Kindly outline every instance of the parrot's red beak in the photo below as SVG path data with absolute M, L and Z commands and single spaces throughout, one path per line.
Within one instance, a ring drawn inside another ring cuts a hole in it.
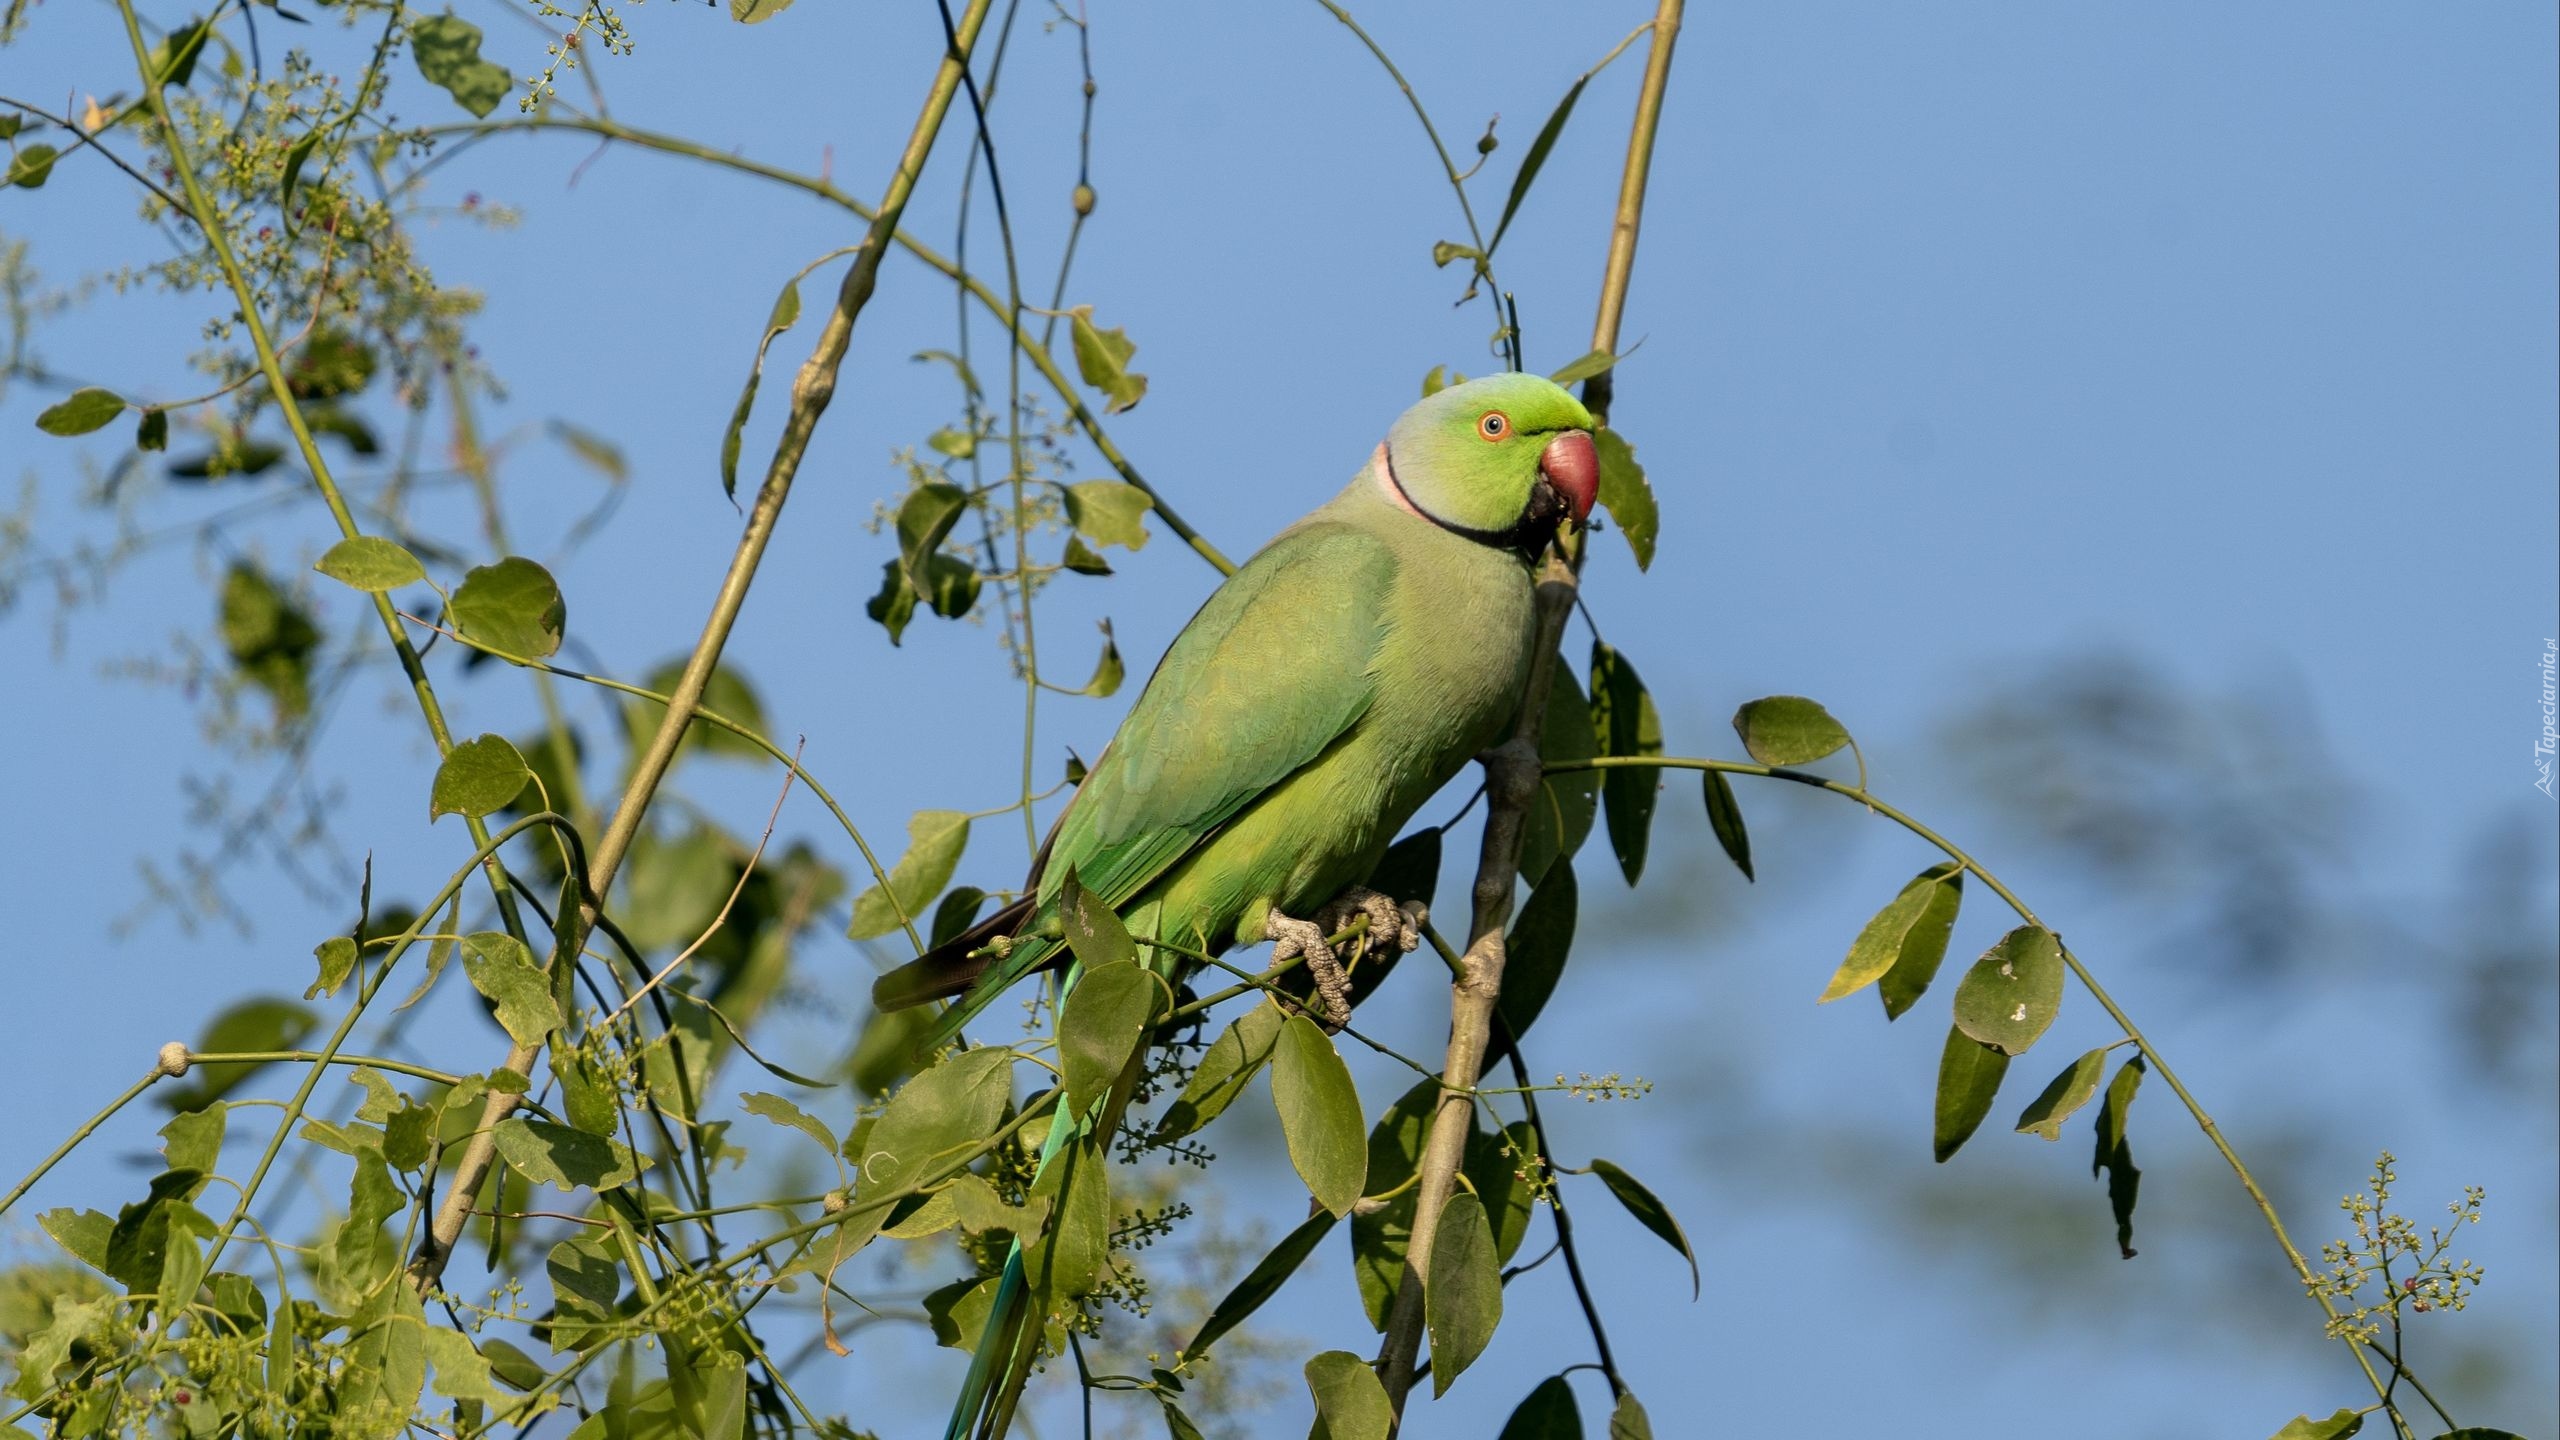
M 1539 464 L 1540 473 L 1571 503 L 1573 517 L 1578 524 L 1586 520 L 1596 500 L 1599 481 L 1599 465 L 1592 437 L 1586 432 L 1574 430 L 1557 434 L 1542 451 Z

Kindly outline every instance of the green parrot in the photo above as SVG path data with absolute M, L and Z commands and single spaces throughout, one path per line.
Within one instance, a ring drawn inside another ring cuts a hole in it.
M 1442 389 L 1405 411 L 1345 490 L 1279 535 L 1222 584 L 1181 632 L 1053 829 L 1019 901 L 875 983 L 874 1003 L 885 1012 L 957 996 L 926 1037 L 926 1051 L 943 1044 L 1017 980 L 1070 959 L 1058 902 L 1067 877 L 1120 915 L 1132 935 L 1209 953 L 1272 940 L 1275 961 L 1304 957 L 1329 1030 L 1348 1020 L 1348 979 L 1325 937 L 1364 914 L 1370 943 L 1416 948 L 1423 914 L 1362 887 L 1405 821 L 1472 758 L 1499 741 L 1516 710 L 1533 639 L 1533 567 L 1564 520 L 1588 517 L 1600 480 L 1590 413 L 1569 392 L 1541 377 L 1509 372 Z M 988 1423 L 1001 1431 L 1033 1347 L 1021 1340 L 1022 1251 L 1010 1257 L 949 1433 L 956 1440 L 978 1425 L 999 1357 L 1006 1385 Z M 1069 1140 L 1102 1130 L 1100 1113 L 1059 1117 L 1044 1148 L 1044 1171 Z M 1169 952 L 1143 951 L 1170 977 Z

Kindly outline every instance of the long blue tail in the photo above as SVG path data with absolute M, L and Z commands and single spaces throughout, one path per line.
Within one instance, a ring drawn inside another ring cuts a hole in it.
M 945 1440 L 966 1440 L 980 1418 L 996 1379 L 999 1358 L 1009 1361 L 1020 1342 L 1005 1343 L 1013 1330 L 1013 1310 L 1026 1302 L 1025 1254 L 1019 1235 L 1012 1243 L 989 1309 L 987 1320 L 946 1429 Z M 1082 1123 L 1064 1114 L 1062 1097 L 1060 1110 L 1053 1113 L 1034 1180 L 1038 1180 Z M 1058 997 L 1060 1010 L 1083 966 L 1073 962 L 1061 978 Z

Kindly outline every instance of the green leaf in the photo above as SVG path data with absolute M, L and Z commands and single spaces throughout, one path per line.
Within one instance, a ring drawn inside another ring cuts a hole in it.
M 832 1129 L 785 1098 L 765 1092 L 746 1092 L 741 1095 L 742 1107 L 749 1113 L 807 1136 L 832 1158 L 838 1151 L 840 1143 Z
M 303 168 L 325 133 L 324 128 L 316 126 L 288 148 L 283 165 L 280 192 L 279 206 L 289 217 L 292 213 L 292 199 Z
M 1058 907 L 1066 941 L 1079 961 L 1089 968 L 1139 959 L 1137 947 L 1115 912 L 1085 891 L 1071 866 L 1059 892 Z
M 355 334 L 333 327 L 321 327 L 294 352 L 287 378 L 287 390 L 298 399 L 314 401 L 333 399 L 358 393 L 366 387 L 379 365 L 374 349 Z
M 933 432 L 926 439 L 927 447 L 952 459 L 967 460 L 977 453 L 979 436 L 971 430 L 952 426 L 945 426 Z
M 137 449 L 148 452 L 165 452 L 169 427 L 167 411 L 157 408 L 146 408 L 138 421 L 135 442 Z
M 65 437 L 81 435 L 99 430 L 117 418 L 129 404 L 120 395 L 102 388 L 86 387 L 40 412 L 36 421 L 38 428 L 48 434 Z M 17 178 L 17 169 L 13 164 L 12 183 L 27 184 Z M 30 151 L 22 150 L 18 153 L 21 161 Z M 32 150 L 46 147 L 28 147 Z
M 41 188 L 49 177 L 59 153 L 56 147 L 47 144 L 35 143 L 17 148 L 11 158 L 6 177 L 6 185 L 30 189 Z M 76 431 L 55 433 L 82 433 Z
M 226 575 L 219 603 L 218 627 L 226 650 L 242 678 L 270 694 L 280 719 L 298 718 L 308 710 L 311 657 L 322 642 L 317 626 L 295 598 L 245 560 L 233 563 Z
M 1537 1154 L 1534 1134 L 1526 1121 L 1516 1122 L 1499 1132 L 1488 1131 L 1471 1115 L 1469 1132 L 1462 1159 L 1462 1174 L 1486 1207 L 1489 1223 L 1495 1238 L 1497 1259 L 1508 1264 L 1525 1238 L 1535 1201 L 1529 1187 L 1519 1172 L 1527 1157 Z
M 1485 258 L 1479 250 L 1456 242 L 1444 240 L 1435 242 L 1432 248 L 1432 259 L 1435 267 L 1444 268 L 1455 260 L 1463 259 L 1479 261 Z
M 1033 1183 L 1032 1198 L 1050 1201 L 1052 1222 L 1036 1244 L 1025 1245 L 1025 1272 L 1044 1310 L 1056 1310 L 1093 1291 L 1102 1276 L 1108 1255 L 1112 1213 L 1107 1160 L 1099 1137 L 1085 1133 L 1060 1150 Z
M 455 746 L 438 766 L 431 788 L 430 821 L 450 812 L 470 819 L 488 816 L 512 804 L 532 778 L 532 772 L 517 747 L 500 735 L 488 733 Z
M 507 69 L 481 58 L 478 51 L 484 34 L 478 27 L 449 14 L 419 18 L 411 27 L 412 48 L 418 70 L 429 82 L 446 90 L 461 107 L 477 118 L 486 118 L 513 86 Z
M 1105 413 L 1117 413 L 1134 407 L 1143 398 L 1147 387 L 1147 378 L 1126 368 L 1136 348 L 1123 329 L 1100 330 L 1093 324 L 1091 306 L 1078 306 L 1069 310 L 1073 347 L 1079 370 L 1084 381 L 1106 397 Z
M 517 1045 L 529 1048 L 541 1045 L 563 1020 L 551 993 L 549 979 L 535 963 L 525 945 L 502 931 L 483 931 L 466 936 L 461 947 L 465 972 L 471 984 L 494 1008 L 497 1021 Z
M 209 1177 L 217 1173 L 219 1154 L 227 1126 L 227 1106 L 219 1101 L 200 1109 L 175 1115 L 160 1128 L 167 1168 L 171 1170 L 193 1169 Z M 182 1198 L 192 1199 L 201 1191 L 202 1185 Z
M 1203 1434 L 1182 1410 L 1161 1390 L 1156 1395 L 1167 1430 L 1169 1440 L 1205 1440 Z
M 1217 1340 L 1236 1328 L 1278 1292 L 1338 1223 L 1337 1215 L 1319 1210 L 1295 1228 L 1219 1301 L 1182 1353 L 1185 1367 L 1203 1355 Z
M 1497 248 L 1545 162 L 1552 151 L 1590 77 L 1586 74 L 1576 80 L 1547 119 L 1525 153 L 1507 196 L 1492 238 L 1487 247 L 1488 251 Z
M 909 846 L 890 873 L 887 884 L 870 887 L 854 900 L 849 937 L 858 940 L 876 938 L 899 928 L 901 915 L 911 920 L 919 916 L 948 883 L 965 848 L 969 832 L 969 817 L 959 812 L 930 810 L 915 813 L 908 825 Z
M 1966 1142 L 1989 1112 L 2009 1062 L 2008 1055 L 1970 1039 L 1960 1028 L 1951 1027 L 1941 1056 L 1935 1103 L 1934 1157 L 1943 1164 Z
M 937 947 L 959 936 L 973 925 L 987 897 L 985 892 L 973 886 L 956 886 L 945 894 L 935 910 L 928 933 L 928 945 Z
M 1076 532 L 1100 548 L 1117 544 L 1133 551 L 1142 549 L 1148 537 L 1142 521 L 1154 505 L 1150 498 L 1135 486 L 1116 480 L 1091 480 L 1066 486 L 1063 496 L 1068 520 Z
M 423 1330 L 423 1343 L 433 1371 L 432 1388 L 436 1394 L 450 1399 L 472 1401 L 501 1409 L 511 1406 L 514 1400 L 494 1385 L 492 1363 L 464 1332 L 433 1325 Z
M 629 479 L 629 466 L 622 449 L 601 436 L 571 423 L 555 418 L 546 422 L 546 432 L 569 449 L 578 459 L 616 485 Z
M 610 1338 L 623 1282 L 618 1249 L 613 1239 L 599 1231 L 581 1230 L 574 1238 L 555 1244 L 546 1254 L 545 1269 L 555 1295 L 554 1315 L 549 1328 L 549 1343 L 558 1351 L 585 1351 Z
M 358 947 L 352 937 L 338 936 L 325 940 L 315 947 L 314 954 L 318 969 L 317 978 L 302 994 L 306 1000 L 334 995 L 352 975 L 358 956 Z
M 998 1279 L 997 1275 L 961 1279 L 929 1293 L 921 1301 L 937 1342 L 944 1347 L 966 1351 L 974 1348 L 982 1337 Z
M 1125 678 L 1124 662 L 1117 647 L 1108 619 L 1099 623 L 1105 641 L 1091 679 L 1075 694 L 1097 698 L 1106 698 L 1116 693 Z
M 1454 372 L 1442 365 L 1435 365 L 1424 376 L 1421 387 L 1421 398 L 1427 398 L 1445 388 L 1466 383 L 1467 377 L 1462 373 Z
M 1058 1027 L 1058 1045 L 1067 1112 L 1078 1117 L 1094 1114 L 1136 1055 L 1155 1019 L 1173 1006 L 1171 992 L 1161 977 L 1131 960 L 1089 965 L 1068 996 Z
M 900 562 L 910 586 L 921 594 L 930 592 L 929 563 L 967 508 L 967 492 L 955 484 L 932 482 L 917 486 L 901 504 L 894 525 L 900 548 Z
M 216 449 L 170 463 L 166 473 L 176 480 L 207 480 L 229 476 L 252 476 L 263 472 L 281 461 L 284 452 L 281 447 L 267 442 L 251 440 L 235 435 L 221 437 Z
M 1114 573 L 1107 561 L 1084 542 L 1082 536 L 1070 535 L 1067 539 L 1061 559 L 1062 566 L 1071 572 L 1092 576 L 1107 576 Z
M 469 571 L 450 601 L 450 615 L 467 637 L 518 660 L 545 658 L 559 650 L 565 628 L 565 600 L 549 572 L 531 560 L 513 556 Z
M 1503 985 L 1495 1004 L 1502 1026 L 1489 1042 L 1484 1064 L 1487 1068 L 1505 1057 L 1539 1017 L 1558 985 L 1570 952 L 1578 915 L 1578 882 L 1570 863 L 1551 868 L 1522 907 L 1507 936 Z
M 1594 349 L 1549 375 L 1551 381 L 1560 386 L 1570 386 L 1614 367 L 1616 357 L 1610 351 Z
M 2434 1440 L 2525 1440 L 2522 1436 L 2508 1431 L 2491 1427 L 2464 1427 L 2441 1434 Z
M 257 997 L 240 1001 L 220 1012 L 207 1027 L 202 1040 L 191 1048 L 197 1053 L 228 1053 L 291 1050 L 310 1033 L 317 1019 L 307 1007 L 279 997 Z M 198 1067 L 185 1085 L 154 1087 L 159 1101 L 174 1113 L 202 1109 L 266 1068 L 263 1063 Z
M 2141 1171 L 2134 1164 L 2126 1129 L 2130 1106 L 2146 1068 L 2142 1054 L 2137 1050 L 2119 1069 L 2108 1087 L 2095 1126 L 2097 1144 L 2091 1172 L 2094 1178 L 2102 1168 L 2107 1171 L 2110 1206 L 2117 1229 L 2117 1240 L 2122 1258 L 2131 1259 L 2137 1253 L 2131 1245 L 2132 1220 L 2138 1197 Z
M 2015 1128 L 2016 1133 L 2032 1133 L 2058 1143 L 2062 1123 L 2095 1096 L 2102 1079 L 2109 1046 L 2089 1050 L 2056 1076 L 2021 1114 Z
M 337 542 L 313 566 L 318 572 L 364 593 L 385 593 L 427 579 L 422 565 L 410 551 L 390 540 L 375 536 L 355 536 Z
M 1317 1202 L 1336 1216 L 1346 1213 L 1360 1197 L 1366 1173 L 1366 1142 L 1363 1134 L 1361 1106 L 1349 1071 L 1329 1038 L 1312 1021 L 1301 1015 L 1286 1020 L 1273 1062 L 1273 1096 L 1293 1166 Z
M 761 735 L 768 729 L 759 696 L 751 684 L 725 660 L 715 666 L 704 688 L 700 707 Z M 688 727 L 678 754 L 694 753 L 762 761 L 769 758 L 768 753 L 751 741 L 724 728 L 698 721 Z M 664 707 L 642 700 L 623 709 L 633 757 L 646 752 L 664 718 Z M 644 687 L 660 694 L 671 694 L 679 687 L 688 659 L 679 655 L 661 663 L 641 681 Z
M 1619 432 L 1604 426 L 1593 436 L 1599 465 L 1597 503 L 1608 513 L 1628 540 L 1640 570 L 1647 570 L 1655 552 L 1659 528 L 1658 503 L 1642 465 L 1637 461 L 1633 447 Z
M 1203 1054 L 1188 1083 L 1162 1116 L 1156 1133 L 1160 1140 L 1170 1140 L 1194 1133 L 1218 1117 L 1244 1089 L 1275 1052 L 1287 1016 L 1269 996 L 1231 1022 Z
M 998 1047 L 983 1047 L 948 1055 L 900 1088 L 878 1120 L 866 1130 L 859 1127 L 846 1143 L 846 1158 L 856 1166 L 858 1197 L 893 1194 L 923 1182 L 948 1155 L 976 1145 L 997 1127 L 1011 1096 L 1011 1053 Z M 855 1248 L 886 1219 L 886 1209 L 877 1209 L 847 1225 L 845 1234 Z
M 1385 1331 L 1390 1306 L 1401 1282 L 1409 1240 L 1418 1208 L 1416 1189 L 1405 1184 L 1413 1177 L 1429 1123 L 1443 1095 L 1436 1078 L 1425 1077 L 1396 1100 L 1372 1128 L 1367 1139 L 1365 1189 L 1372 1194 L 1402 1191 L 1382 1206 L 1354 1208 L 1351 1232 L 1353 1267 L 1362 1303 L 1374 1330 Z
M 1507 1420 L 1497 1440 L 1582 1440 L 1583 1430 L 1580 1414 L 1569 1382 L 1563 1374 L 1547 1377 L 1534 1388 Z
M 523 1350 L 502 1338 L 482 1337 L 480 1348 L 496 1380 L 518 1391 L 530 1391 L 542 1384 L 548 1373 Z
M 1334 1350 L 1321 1353 L 1308 1360 L 1302 1370 L 1318 1414 L 1309 1440 L 1386 1440 L 1393 1427 L 1395 1417 L 1381 1382 L 1368 1363 L 1349 1351 Z
M 2298 1416 L 2275 1433 L 2271 1440 L 2343 1440 L 2360 1432 L 2364 1415 L 2353 1409 L 2341 1408 L 2325 1419 L 2315 1420 L 2307 1415 Z
M 1816 1003 L 1827 1003 L 1853 993 L 1895 971 L 1903 971 L 1907 994 L 1898 1009 L 1889 995 L 1886 1001 L 1889 1019 L 1915 1001 L 1941 963 L 1956 914 L 1962 880 L 1962 868 L 1950 862 L 1931 866 L 1913 879 L 1864 926 Z
M 1961 901 L 1963 874 L 1961 867 L 1950 864 L 1934 867 L 1923 874 L 1946 873 L 1931 891 L 1926 907 L 1906 932 L 1893 963 L 1877 984 L 1889 1022 L 1909 1010 L 1932 981 L 1942 962 Z
M 771 18 L 791 5 L 794 0 L 729 0 L 729 8 L 733 20 L 746 24 L 756 24 Z
M 95 1210 L 59 1207 L 41 1213 L 37 1218 L 39 1226 L 71 1255 L 102 1273 L 106 1273 L 109 1241 L 115 1225 L 115 1219 Z
M 1428 908 L 1435 898 L 1442 857 L 1442 831 L 1429 827 L 1404 837 L 1389 848 L 1367 880 L 1368 887 L 1401 902 L 1417 902 Z
M 1847 731 L 1818 703 L 1800 696 L 1779 695 L 1750 701 L 1739 708 L 1732 722 L 1748 753 L 1761 764 L 1778 767 L 1797 766 L 1821 759 L 1853 743 Z
M 2024 1053 L 2054 1020 L 2062 996 L 2065 972 L 2057 936 L 2039 926 L 2028 925 L 2013 929 L 1977 960 L 1958 984 L 1953 1006 L 1955 1023 L 1966 1035 L 2011 1057 Z
M 144 1199 L 123 1206 L 107 1237 L 103 1271 L 126 1286 L 128 1293 L 146 1293 L 155 1290 L 161 1276 L 171 1212 L 186 1205 L 184 1197 L 197 1191 L 205 1179 L 203 1172 L 191 1169 L 172 1169 L 155 1176 Z
M 1609 1440 L 1653 1440 L 1649 1417 L 1633 1392 L 1627 1391 L 1619 1395 L 1613 1409 L 1609 1429 Z
M 1702 774 L 1705 806 L 1712 830 L 1720 846 L 1749 882 L 1754 880 L 1748 834 L 1734 792 L 1723 773 L 1705 770 Z
M 420 1297 L 409 1284 L 382 1285 L 352 1323 L 351 1344 L 336 1385 L 330 1432 L 338 1440 L 392 1440 L 406 1431 L 424 1386 L 426 1369 L 425 1326 Z
M 1689 1263 L 1692 1273 L 1694 1299 L 1700 1291 L 1700 1274 L 1695 1255 L 1676 1219 L 1653 1193 L 1612 1162 L 1595 1158 L 1590 1166 L 1624 1208 L 1646 1228 L 1680 1253 Z
M 720 454 L 720 465 L 724 494 L 734 500 L 738 465 L 745 426 L 751 414 L 761 378 L 761 374 L 771 343 L 795 323 L 801 312 L 801 301 L 797 277 L 787 282 L 778 294 L 759 338 L 751 370 L 724 434 Z
M 1596 813 L 1599 776 L 1594 770 L 1544 774 L 1524 827 L 1519 873 L 1522 880 L 1535 887 L 1557 859 L 1574 856 L 1589 833 Z M 1584 762 L 1597 754 L 1598 738 L 1592 728 L 1591 708 L 1566 665 L 1555 665 L 1540 738 L 1541 760 L 1550 765 Z
M 639 1160 L 626 1145 L 567 1126 L 518 1116 L 500 1122 L 493 1133 L 497 1150 L 510 1166 L 534 1182 L 549 1184 L 564 1191 L 585 1187 L 601 1193 L 630 1182 L 638 1174 Z
M 1484 1208 L 1476 1196 L 1463 1190 L 1451 1194 L 1436 1223 L 1425 1296 L 1426 1328 L 1429 1336 L 1434 1397 L 1443 1395 L 1488 1344 L 1504 1311 L 1500 1267 Z
M 1632 665 L 1615 649 L 1595 639 L 1590 662 L 1591 718 L 1599 756 L 1658 757 L 1664 749 L 1659 718 L 1652 698 Z M 1651 822 L 1661 786 L 1661 772 L 1646 766 L 1601 770 L 1601 787 L 1612 848 L 1629 886 L 1638 884 L 1647 855 Z

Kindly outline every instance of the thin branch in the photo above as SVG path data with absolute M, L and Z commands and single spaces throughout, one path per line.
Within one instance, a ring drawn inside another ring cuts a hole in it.
M 971 0 L 952 45 L 946 48 L 922 109 L 858 255 L 841 283 L 833 312 L 794 382 L 791 411 L 707 621 L 668 703 L 666 716 L 638 760 L 610 825 L 594 853 L 579 921 L 571 923 L 557 956 L 575 958 L 594 919 L 695 714 L 752 583 L 816 425 L 831 401 L 855 321 L 872 295 L 883 258 L 959 85 L 991 0 Z M 515 1096 L 493 1091 L 444 1197 L 444 1202 L 409 1269 L 413 1282 L 422 1292 L 437 1283 L 495 1158 L 495 1129 L 513 1107 Z M 507 1053 L 506 1068 L 528 1075 L 540 1046 L 516 1045 Z
M 1472 937 L 1452 989 L 1451 1025 L 1440 1095 L 1420 1159 L 1416 1219 L 1378 1362 L 1386 1394 L 1399 1423 L 1416 1374 L 1415 1363 L 1424 1325 L 1424 1290 L 1438 1218 L 1454 1187 L 1472 1124 L 1472 1098 L 1489 1038 L 1506 959 L 1504 930 L 1514 905 L 1522 837 L 1541 779 L 1538 744 L 1560 638 L 1578 591 L 1576 567 L 1571 559 L 1550 558 L 1538 586 L 1536 637 L 1513 738 L 1485 758 L 1488 807 L 1474 892 Z M 1615 344 L 1627 294 L 1655 136 L 1682 10 L 1682 0 L 1659 0 L 1614 220 L 1591 349 L 1608 352 Z M 1585 403 L 1604 420 L 1610 391 L 1605 370 L 1585 385 Z

